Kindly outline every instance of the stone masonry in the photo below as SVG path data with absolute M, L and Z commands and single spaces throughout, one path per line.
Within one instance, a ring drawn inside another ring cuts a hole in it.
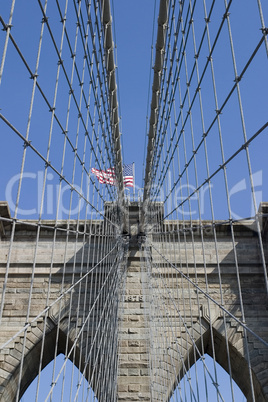
M 130 236 L 125 295 L 119 344 L 119 351 L 120 355 L 119 360 L 118 397 L 118 401 L 151 401 L 150 390 L 149 363 L 149 328 L 144 313 L 144 289 L 141 278 L 141 258 L 138 241 L 139 221 L 139 209 L 137 203 L 132 203 L 129 212 L 129 230 Z
M 178 312 L 166 301 L 165 307 L 170 309 L 170 319 L 174 326 L 172 334 L 166 334 L 166 343 L 151 348 L 149 323 L 145 313 L 148 301 L 154 302 L 155 295 L 149 295 L 146 281 L 142 275 L 141 265 L 143 261 L 139 246 L 139 207 L 137 203 L 131 203 L 129 210 L 129 245 L 126 282 L 124 300 L 120 317 L 119 344 L 119 360 L 117 401 L 149 401 L 168 400 L 172 394 L 177 377 L 183 374 L 183 366 L 189 368 L 194 361 L 194 353 L 188 331 L 202 352 L 211 355 L 214 348 L 217 361 L 228 371 L 226 355 L 226 335 L 223 324 L 225 320 L 233 377 L 249 401 L 251 401 L 244 330 L 239 325 L 225 315 L 219 307 L 210 305 L 202 294 L 199 294 L 199 305 L 196 301 L 196 291 L 191 287 L 184 287 L 184 316 L 186 327 L 178 325 L 180 320 Z M 235 239 L 235 248 L 239 265 L 239 272 L 247 326 L 257 333 L 268 343 L 268 304 L 257 234 L 252 228 L 241 223 L 234 225 Z M 14 240 L 2 325 L 0 329 L 0 344 L 2 345 L 16 333 L 25 323 L 26 308 L 36 236 L 36 227 L 18 225 Z M 178 254 L 178 228 L 181 222 L 172 221 L 163 223 L 162 232 L 173 229 L 174 235 L 163 245 L 159 236 L 152 236 L 152 243 L 166 257 L 192 279 L 195 280 L 195 270 L 197 274 L 198 286 L 205 288 L 204 256 L 205 255 L 209 292 L 221 304 L 218 281 L 219 275 L 212 231 L 206 231 L 204 238 L 204 249 L 202 249 L 200 233 L 195 233 L 195 253 L 192 249 L 191 233 L 185 230 L 184 247 Z M 37 374 L 40 339 L 45 324 L 48 333 L 44 365 L 53 359 L 53 355 L 49 352 L 56 339 L 60 350 L 66 339 L 66 318 L 63 307 L 61 316 L 55 307 L 50 310 L 46 322 L 41 316 L 27 331 L 25 362 L 22 375 L 22 394 Z M 234 252 L 228 225 L 217 225 L 216 230 L 221 272 L 222 286 L 224 293 L 224 307 L 237 317 L 241 318 L 237 285 L 237 274 L 234 262 Z M 10 402 L 14 400 L 22 343 L 23 334 L 13 339 L 0 353 L 0 401 Z M 47 287 L 53 230 L 42 230 L 38 247 L 31 316 L 37 315 L 46 305 L 44 289 Z M 248 333 L 249 352 L 256 402 L 268 401 L 268 348 Z M 82 254 L 91 255 L 93 245 L 77 244 L 75 236 L 70 236 L 67 257 L 66 282 L 71 282 L 75 258 L 75 264 L 79 264 Z M 59 236 L 56 241 L 51 290 L 52 297 L 57 297 L 61 280 L 64 251 L 64 240 Z M 10 236 L 10 228 L 7 222 L 2 221 L 0 230 L 1 234 L 0 247 L 0 273 L 1 289 L 4 281 Z M 170 291 L 180 307 L 180 293 L 175 297 L 178 281 L 172 270 L 163 265 L 158 254 L 152 249 L 151 256 L 154 263 L 168 279 Z M 74 305 L 71 321 L 74 329 L 70 333 L 70 338 L 74 337 L 77 317 L 78 297 L 74 294 Z M 161 292 L 160 274 L 153 267 L 152 272 L 152 287 Z M 262 223 L 262 234 L 265 256 L 267 261 L 267 225 L 265 219 Z M 4 202 L 0 206 L 1 217 L 9 218 L 8 206 Z M 60 319 L 60 336 L 56 338 L 55 328 Z M 91 338 L 88 338 L 79 346 L 82 352 Z M 67 311 L 70 296 L 66 296 L 63 303 Z M 262 210 L 267 213 L 267 204 L 262 204 Z M 155 352 L 159 363 L 158 367 L 155 363 Z M 94 225 L 99 226 L 100 222 L 96 221 Z M 101 258 L 99 253 L 94 259 Z M 53 221 L 46 224 L 53 226 Z M 173 373 L 176 366 L 176 377 Z M 156 324 L 153 331 L 157 331 Z M 176 342 L 173 337 L 175 332 Z M 71 358 L 75 359 L 74 353 Z

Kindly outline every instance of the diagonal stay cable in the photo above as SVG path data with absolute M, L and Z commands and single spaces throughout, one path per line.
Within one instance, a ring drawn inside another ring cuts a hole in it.
M 183 57 L 179 58 L 176 57 L 177 61 L 179 61 L 179 65 L 176 68 L 174 79 L 175 85 L 171 93 L 170 98 L 168 112 L 166 116 L 165 115 L 165 120 L 169 120 L 173 101 L 174 97 L 180 78 L 180 73 L 182 66 L 183 61 Z M 188 111 L 189 113 L 193 105 L 196 96 L 199 90 L 206 71 L 209 65 L 209 61 L 212 56 L 213 51 L 216 46 L 217 41 L 223 26 L 224 18 L 223 18 L 214 41 L 213 45 L 206 62 L 199 82 L 197 86 L 196 92 L 193 99 L 192 104 Z M 204 42 L 205 33 L 207 32 L 205 27 L 202 37 L 198 51 L 195 57 L 198 57 L 202 46 Z M 186 49 L 187 41 L 185 41 L 185 45 L 182 40 L 181 43 L 180 48 L 178 53 L 183 55 Z M 186 118 L 182 127 L 180 135 L 177 141 L 172 154 L 173 155 L 185 125 L 187 122 L 189 116 L 188 112 L 186 117 Z M 187 97 L 187 88 L 181 102 L 181 107 L 184 107 Z M 196 67 L 195 68 L 195 62 L 188 83 L 186 83 L 190 85 L 192 80 L 194 71 Z M 192 19 L 192 15 L 189 22 L 187 32 L 187 36 L 189 33 Z M 181 110 L 180 112 L 175 125 L 177 127 L 179 121 L 181 117 Z M 210 15 L 212 12 L 212 10 L 215 4 L 215 0 L 211 4 Z M 230 0 L 229 7 L 230 7 L 232 0 Z M 176 33 L 176 42 L 178 36 Z M 159 151 L 158 160 L 160 156 L 160 152 Z M 175 128 L 173 135 L 174 136 L 176 128 Z M 180 22 L 180 17 L 178 19 Z M 156 168 L 154 173 L 156 173 Z M 176 30 L 178 30 L 178 26 Z
M 46 401 L 47 401 L 53 390 L 62 372 L 66 365 L 68 360 L 72 353 L 77 343 L 79 338 L 83 331 L 86 324 L 89 319 L 91 312 L 95 306 L 101 294 L 101 290 L 105 288 L 105 285 L 112 271 L 112 269 L 110 269 L 110 270 L 103 283 L 101 289 L 100 287 L 98 295 L 95 298 L 90 310 L 89 311 L 87 316 L 84 321 L 82 326 L 77 335 L 73 344 L 68 353 L 65 357 L 65 361 L 60 370 L 57 377 L 54 382 L 51 386 L 51 389 L 45 400 Z M 109 300 L 109 298 L 106 298 L 105 305 L 102 307 L 104 307 L 102 311 L 101 317 L 99 321 L 97 329 L 100 325 L 102 321 L 102 317 L 105 311 L 105 306 Z M 117 264 L 115 259 L 114 263 L 111 268 Z M 96 335 L 97 333 L 99 331 L 96 331 Z
M 220 309 L 233 319 L 247 331 L 250 333 L 263 344 L 267 347 L 268 347 L 268 342 L 267 342 L 252 330 L 249 327 L 236 317 L 228 310 L 218 302 L 210 295 L 196 284 L 186 275 L 178 268 L 173 264 L 155 248 L 153 244 L 151 242 L 151 247 L 174 269 L 185 279 L 191 284 L 207 298 L 220 308 Z
M 197 232 L 198 230 L 202 230 L 206 231 L 207 229 L 211 230 L 213 228 L 217 229 L 218 226 L 220 228 L 224 226 L 229 227 L 230 223 L 235 224 L 240 224 L 245 225 L 245 223 L 249 225 L 251 224 L 254 225 L 254 221 L 256 220 L 256 216 L 252 216 L 244 218 L 236 219 L 229 219 L 211 222 L 207 221 L 202 221 L 200 218 L 200 221 L 192 221 L 192 225 L 185 225 L 185 223 L 181 224 L 183 225 L 178 224 L 177 227 L 173 225 L 173 227 L 169 230 L 166 228 L 157 232 L 157 235 L 165 234 L 170 233 L 174 234 L 185 233 Z M 258 213 L 258 218 L 263 219 L 268 217 L 268 213 Z M 146 233 L 154 235 L 154 232 L 150 230 Z M 152 228 L 153 230 L 153 225 Z
M 208 177 L 187 197 L 185 197 L 183 201 L 169 213 L 165 216 L 162 219 L 162 221 L 170 216 L 181 206 L 187 201 L 196 193 L 206 184 L 217 174 L 225 167 L 242 151 L 259 135 L 268 127 L 268 122 L 267 122 L 255 133 L 239 148 L 224 162 L 226 163 L 221 164 L 218 169 L 217 169 Z M 176 185 L 177 185 L 179 180 L 185 171 L 185 168 L 174 184 L 172 189 L 174 189 Z M 166 197 L 165 202 L 167 199 L 170 194 Z M 192 155 L 191 160 L 193 160 L 194 156 L 193 157 Z
M 190 333 L 186 323 L 185 322 L 182 316 L 175 303 L 174 298 L 171 297 L 170 294 L 169 290 L 166 284 L 163 279 L 163 278 L 160 272 L 160 278 L 164 288 L 167 290 L 167 297 L 171 300 L 176 312 L 178 313 L 180 320 L 183 324 L 185 330 L 190 338 L 194 348 L 202 362 L 203 365 L 209 376 L 212 381 L 212 382 L 215 387 L 215 380 L 210 372 L 209 368 L 208 368 L 200 351 L 193 337 Z M 216 387 L 217 388 L 217 392 L 219 395 L 222 401 L 224 401 L 224 400 L 218 388 Z M 157 287 L 161 300 L 161 293 L 158 285 Z M 154 263 L 155 268 L 159 271 L 159 267 L 155 264 Z M 170 321 L 168 314 L 167 315 L 167 320 Z M 172 328 L 172 324 L 169 324 L 171 328 Z M 164 302 L 161 303 L 164 305 Z M 175 339 L 175 334 L 174 337 Z M 176 343 L 177 345 L 177 340 Z
M 10 32 L 9 37 L 10 39 L 30 75 L 30 78 L 35 79 L 35 84 L 39 91 L 42 97 L 46 103 L 50 111 L 54 113 L 53 116 L 61 130 L 67 139 L 74 153 L 76 151 L 75 147 L 72 143 L 60 121 L 52 106 L 41 87 L 36 78 L 37 78 L 35 73 L 33 73 L 30 67 L 22 53 L 14 38 Z M 81 113 L 77 99 L 75 98 L 71 83 L 67 80 L 70 88 L 70 92 L 75 102 L 79 115 L 81 115 Z M 87 135 L 93 151 L 95 156 L 100 169 L 101 167 L 99 161 L 97 157 L 95 149 L 89 136 Z M 3 29 L 7 30 L 7 26 L 0 14 L 0 21 L 3 25 Z M 87 134 L 88 132 L 86 125 L 82 116 L 81 117 L 82 122 Z M 82 165 L 82 159 L 75 153 L 80 162 Z M 96 139 L 96 132 L 93 126 L 93 131 Z M 102 155 L 101 151 L 98 143 L 97 147 Z M 62 60 L 60 59 L 62 67 L 63 65 Z M 104 160 L 102 156 L 102 161 L 104 165 Z M 64 75 L 68 78 L 66 75 L 66 70 Z M 5 121 L 9 126 L 9 124 Z M 90 179 L 92 181 L 91 176 Z
M 219 168 L 214 171 L 209 177 L 204 180 L 202 184 L 197 187 L 189 196 L 182 201 L 182 203 L 167 215 L 166 215 L 164 219 L 165 219 L 173 213 L 177 208 L 183 204 L 188 200 L 207 183 L 217 174 L 233 160 L 241 151 L 245 150 L 252 141 L 268 127 L 268 122 L 266 122 L 263 126 L 244 143 L 242 144 L 240 148 L 236 149 L 238 150 L 232 154 L 224 163 L 219 166 Z M 177 184 L 178 180 L 174 184 L 173 188 L 175 188 L 176 184 Z M 193 159 L 193 155 L 191 159 L 192 160 Z
M 216 114 L 210 125 L 206 131 L 203 135 L 201 140 L 195 150 L 195 155 L 201 147 L 204 141 L 205 137 L 207 137 L 215 123 L 217 122 L 218 115 L 222 112 L 227 103 L 237 87 L 257 53 L 264 41 L 268 33 L 268 32 L 264 31 L 262 36 L 260 40 L 240 74 L 239 76 L 235 77 L 235 82 L 224 101 L 221 106 L 217 111 L 216 109 Z M 166 167 L 166 172 L 169 167 L 173 156 L 175 154 L 178 143 L 181 137 L 182 133 L 194 104 L 195 99 L 200 89 L 201 84 L 204 76 L 204 71 L 199 81 L 193 98 L 190 106 L 187 112 L 187 116 L 181 129 L 180 134 L 173 148 L 169 161 L 168 165 Z M 182 171 L 181 176 L 182 176 L 189 165 L 194 158 L 194 153 L 188 161 L 187 161 L 185 169 Z M 176 127 L 180 118 L 180 113 L 175 125 Z M 162 180 L 160 183 L 160 187 L 165 177 L 164 174 Z M 155 194 L 155 198 L 159 194 L 159 190 Z M 246 142 L 243 146 L 247 146 Z M 170 197 L 168 193 L 167 198 Z M 207 60 L 207 65 L 209 62 Z M 174 184 L 176 185 L 178 181 Z M 254 137 L 250 140 L 254 139 Z M 186 100 L 186 93 L 185 98 Z
M 82 382 L 89 364 L 90 355 L 93 348 L 98 331 L 98 329 L 97 328 L 94 338 L 91 342 L 91 346 L 89 351 L 88 351 L 84 365 L 85 366 L 80 380 L 78 384 L 77 385 L 77 390 L 76 395 L 74 399 L 74 401 L 76 401 L 78 396 L 80 386 L 81 386 Z M 114 296 L 112 297 L 106 297 L 105 304 L 106 305 L 108 300 L 111 299 L 110 304 L 108 308 L 106 310 L 106 315 L 108 309 L 108 313 L 114 305 L 112 302 L 113 298 L 115 301 L 116 299 L 115 295 L 117 288 L 119 282 L 117 277 L 116 275 L 114 280 L 113 278 L 113 281 L 114 289 L 112 289 L 113 293 L 112 292 L 110 293 L 109 291 L 109 296 Z M 98 327 L 99 329 L 99 326 L 102 321 L 103 313 L 105 312 L 105 308 L 102 309 L 103 312 L 101 317 L 99 321 Z M 105 323 L 106 327 L 108 322 L 109 324 L 109 321 L 106 316 Z M 105 336 L 104 335 L 105 330 L 102 330 L 102 334 L 101 337 Z M 96 353 L 100 354 L 101 348 L 98 348 L 98 352 Z M 99 344 L 103 344 L 102 340 L 100 340 Z M 97 361 L 98 355 L 97 354 L 95 361 L 96 359 Z M 92 378 L 91 381 L 89 382 L 92 382 Z
M 0 112 L 0 118 L 18 135 L 24 142 L 24 146 L 28 146 L 29 147 L 45 162 L 46 166 L 48 166 L 59 176 L 60 180 L 62 180 L 68 185 L 71 190 L 76 192 L 78 195 L 80 197 L 97 212 L 110 223 L 114 226 L 117 227 L 117 225 L 113 222 L 108 219 L 110 218 L 105 217 L 103 213 L 102 213 L 91 203 L 89 201 L 82 193 L 77 190 L 76 186 L 72 185 L 51 163 L 51 162 L 46 159 L 31 143 L 31 141 L 29 141 L 10 123 Z
M 11 342 L 16 339 L 17 335 L 18 336 L 28 328 L 32 326 L 33 322 L 34 323 L 48 311 L 56 304 L 65 296 L 69 293 L 92 272 L 103 263 L 117 247 L 118 246 L 118 242 L 117 242 L 114 247 L 110 250 L 108 254 L 103 257 L 100 261 L 77 281 L 77 282 L 72 285 L 48 306 L 44 309 L 34 318 L 30 321 L 6 342 L 1 346 L 0 345 L 0 350 L 4 349 Z

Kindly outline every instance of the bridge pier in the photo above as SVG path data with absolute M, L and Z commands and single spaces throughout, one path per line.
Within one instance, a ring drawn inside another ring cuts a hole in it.
M 138 401 L 142 400 L 146 401 L 150 401 L 150 384 L 149 361 L 149 330 L 147 321 L 144 312 L 144 305 L 143 286 L 141 278 L 140 257 L 140 252 L 137 244 L 130 244 L 127 268 L 127 274 L 125 296 L 122 319 L 119 343 L 119 366 L 118 389 L 118 401 Z
M 150 339 L 149 328 L 145 313 L 144 295 L 145 285 L 142 280 L 141 261 L 141 254 L 139 248 L 139 208 L 138 203 L 131 203 L 129 210 L 129 230 L 130 234 L 129 249 L 127 267 L 127 273 L 124 302 L 122 314 L 122 319 L 119 342 L 119 366 L 118 389 L 118 401 L 151 401 L 149 357 Z

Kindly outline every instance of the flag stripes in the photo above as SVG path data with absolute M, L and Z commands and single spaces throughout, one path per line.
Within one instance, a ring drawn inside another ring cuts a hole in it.
M 110 168 L 106 169 L 108 170 L 101 170 L 93 168 L 91 170 L 92 174 L 94 174 L 97 178 L 100 183 L 104 184 L 104 183 L 112 185 L 116 185 L 116 179 L 114 167 Z M 132 164 L 123 165 L 123 182 L 125 187 L 133 187 L 134 185 L 134 163 Z

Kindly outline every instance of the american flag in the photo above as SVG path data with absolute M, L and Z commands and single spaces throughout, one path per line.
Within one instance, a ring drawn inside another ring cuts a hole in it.
M 134 163 L 131 164 L 123 165 L 123 178 L 124 186 L 127 187 L 133 187 L 134 185 Z
M 92 167 L 91 171 L 97 178 L 100 183 L 107 183 L 113 185 L 115 185 L 115 175 L 114 168 L 110 168 L 106 170 L 106 171 L 93 168 Z
M 101 170 L 93 168 L 92 167 L 91 171 L 97 178 L 100 183 L 106 183 L 111 185 L 115 185 L 116 184 L 116 180 L 114 168 L 113 167 L 106 170 Z M 133 187 L 134 185 L 134 164 L 126 164 L 128 165 L 123 165 L 123 178 L 124 186 L 127 187 Z

